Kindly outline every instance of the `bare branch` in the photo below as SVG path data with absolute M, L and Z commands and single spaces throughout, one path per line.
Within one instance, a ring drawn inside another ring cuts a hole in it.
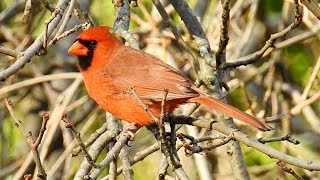
M 108 131 L 106 131 L 97 138 L 88 151 L 88 152 L 91 156 L 93 161 L 95 162 L 98 158 L 98 157 L 107 144 L 111 143 L 117 136 L 120 130 L 118 119 L 113 116 L 109 113 L 106 113 L 106 121 L 108 129 Z M 75 176 L 76 179 L 80 179 L 84 177 L 89 177 L 90 171 L 92 167 L 87 161 L 83 161 L 80 166 Z M 95 170 L 94 172 L 98 172 L 96 176 L 97 178 L 100 174 L 105 168 L 105 167 L 110 164 L 110 163 L 117 154 L 116 153 L 112 154 L 109 153 L 116 147 L 114 146 L 109 152 L 107 156 L 108 157 L 110 158 L 108 163 L 104 166 L 100 165 L 102 164 L 97 165 L 101 168 Z M 119 152 L 121 148 L 125 145 L 125 141 L 120 148 L 118 152 Z
M 32 7 L 34 3 L 34 0 L 27 0 L 26 3 L 23 15 L 23 22 L 25 23 L 29 22 L 30 18 L 31 20 L 32 12 Z
M 65 79 L 72 79 L 81 78 L 81 75 L 78 73 L 61 73 L 57 74 L 45 75 L 23 81 L 7 86 L 0 89 L 0 97 L 7 93 L 26 87 L 34 85 L 40 83 L 50 81 Z
M 287 27 L 283 30 L 277 33 L 271 35 L 269 39 L 266 43 L 263 48 L 256 52 L 250 55 L 240 58 L 236 60 L 232 60 L 231 62 L 227 62 L 220 65 L 220 69 L 224 70 L 241 66 L 251 64 L 259 60 L 269 48 L 273 48 L 274 46 L 275 41 L 279 38 L 283 37 L 284 36 L 291 31 L 297 27 L 298 27 L 302 20 L 302 15 L 299 11 L 299 5 L 298 0 L 294 0 L 295 4 L 295 19 L 293 23 L 292 23 Z
M 108 130 L 108 124 L 106 123 L 104 123 L 103 126 L 102 126 L 98 129 L 94 132 L 96 133 L 91 134 L 89 138 L 84 144 L 85 144 L 85 147 L 87 147 L 91 145 L 97 138 L 107 130 Z M 81 149 L 80 147 L 76 148 L 75 148 L 72 153 L 72 156 L 76 156 L 80 153 Z
M 295 178 L 299 180 L 303 180 L 303 178 L 298 175 L 292 168 L 286 167 L 284 162 L 280 161 L 278 161 L 277 164 L 282 170 L 290 174 L 295 177 Z
M 90 175 L 90 178 L 96 179 L 102 172 L 105 167 L 110 164 L 114 157 L 118 155 L 121 149 L 126 145 L 128 141 L 132 139 L 132 134 L 134 134 L 139 128 L 132 124 L 129 126 L 125 127 L 123 131 L 120 134 L 117 141 L 113 147 L 109 152 L 108 154 L 99 165 L 100 169 L 97 169 L 93 171 Z
M 67 115 L 65 114 L 63 114 L 61 118 L 62 121 L 66 124 L 65 127 L 69 129 L 70 129 L 77 141 L 79 146 L 80 146 L 81 151 L 83 152 L 85 157 L 90 165 L 91 165 L 95 168 L 99 168 L 99 166 L 97 166 L 94 162 L 92 158 L 86 149 L 86 147 L 81 138 L 81 134 L 78 132 L 76 130 L 71 122 L 67 119 Z
M 190 117 L 182 116 L 178 116 L 178 117 L 174 119 L 177 124 L 188 124 L 203 128 L 216 130 L 217 131 L 222 133 L 226 135 L 233 134 L 233 138 L 238 141 L 267 155 L 271 158 L 274 158 L 284 162 L 304 169 L 311 170 L 315 170 L 319 171 L 320 169 L 320 163 L 316 162 L 308 161 L 296 158 L 283 153 L 276 150 L 259 142 L 259 141 L 251 138 L 239 131 L 235 131 L 235 129 L 226 126 L 216 121 L 212 122 L 208 120 L 200 119 L 196 120 Z
M 53 12 L 55 9 L 53 5 L 51 4 L 49 4 L 51 3 L 46 0 L 39 0 L 43 5 L 43 6 L 51 12 Z
M 12 107 L 12 104 L 10 100 L 6 99 L 5 98 L 5 102 L 6 106 L 10 113 L 16 126 L 20 131 L 25 138 L 32 152 L 34 161 L 38 170 L 37 177 L 37 179 L 46 179 L 47 177 L 47 175 L 42 165 L 38 150 L 34 144 L 35 143 L 33 139 L 32 138 L 31 132 L 27 132 L 23 127 L 22 123 L 17 117 Z
M 36 140 L 33 144 L 33 145 L 35 149 L 38 149 L 38 147 L 40 144 L 43 137 L 44 133 L 46 130 L 46 126 L 49 119 L 50 118 L 48 114 L 46 112 L 42 117 L 42 123 L 40 131 L 38 136 Z
M 313 0 L 300 0 L 300 2 L 308 8 L 320 21 L 320 9 L 317 5 Z
M 0 46 L 0 53 L 13 57 L 17 58 L 18 56 L 22 56 L 22 53 L 17 52 L 14 50 Z
M 60 21 L 62 17 L 62 15 L 64 11 L 67 6 L 66 0 L 60 0 L 57 5 L 57 9 L 59 9 L 59 12 L 48 25 L 47 31 L 45 30 L 41 33 L 31 46 L 24 52 L 23 56 L 19 58 L 11 65 L 0 73 L 0 81 L 4 81 L 9 77 L 14 74 L 22 68 L 26 63 L 30 62 L 31 58 L 42 48 L 43 43 L 42 41 L 44 37 L 51 35 L 51 34 L 54 30 Z
M 287 141 L 295 145 L 301 144 L 299 143 L 301 142 L 293 138 L 289 135 L 287 135 L 283 136 L 277 137 L 265 139 L 261 138 L 258 139 L 259 142 L 263 144 L 271 142 L 283 141 Z
M 158 116 L 157 118 L 153 113 L 148 107 L 141 99 L 136 92 L 134 88 L 130 87 L 129 86 L 129 90 L 130 92 L 133 96 L 140 104 L 144 109 L 152 118 L 155 122 L 156 123 L 158 124 L 159 122 Z
M 132 34 L 128 32 L 130 21 L 130 11 L 129 0 L 116 0 L 114 2 L 116 13 L 116 18 L 113 27 L 114 27 L 113 32 L 117 35 L 125 39 L 130 45 L 132 47 L 135 49 L 139 49 L 139 45 L 137 41 L 132 35 Z
M 120 150 L 119 156 L 122 162 L 122 166 L 123 168 L 122 172 L 124 179 L 129 180 L 133 180 L 133 171 L 131 167 L 131 164 L 129 158 L 129 154 L 126 148 L 124 147 Z
M 216 63 L 218 68 L 222 63 L 226 62 L 226 47 L 228 43 L 229 39 L 228 32 L 229 23 L 230 9 L 230 0 L 224 0 L 222 6 L 223 9 L 221 17 L 222 20 L 220 34 L 219 47 L 215 55 L 216 57 Z

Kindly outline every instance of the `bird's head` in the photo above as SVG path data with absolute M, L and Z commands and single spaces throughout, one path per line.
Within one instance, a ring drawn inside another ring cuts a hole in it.
M 76 39 L 75 43 L 69 48 L 68 53 L 78 56 L 79 64 L 81 70 L 84 71 L 94 64 L 100 65 L 106 61 L 109 54 L 120 44 L 122 44 L 120 40 L 116 36 L 112 34 L 110 27 L 104 26 L 99 26 L 87 30 L 81 33 Z

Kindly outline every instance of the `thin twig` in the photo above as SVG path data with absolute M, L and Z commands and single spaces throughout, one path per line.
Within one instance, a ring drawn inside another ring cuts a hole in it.
M 23 15 L 23 20 L 21 20 L 25 23 L 29 22 L 30 18 L 31 19 L 34 2 L 34 0 L 27 0 L 26 3 Z
M 207 146 L 196 146 L 190 147 L 192 146 L 186 146 L 186 148 L 191 152 L 185 151 L 187 155 L 192 155 L 194 153 L 199 153 L 205 151 L 209 151 L 221 146 L 225 145 L 226 144 L 232 140 L 234 139 L 230 136 L 227 137 L 221 141 L 217 143 L 212 144 Z
M 70 129 L 77 141 L 79 146 L 80 146 L 81 150 L 84 154 L 84 155 L 88 162 L 90 164 L 95 168 L 99 168 L 99 166 L 95 164 L 91 156 L 86 149 L 86 147 L 81 138 L 81 134 L 76 130 L 71 122 L 67 119 L 67 115 L 65 114 L 63 114 L 61 118 L 61 120 L 65 123 L 65 127 L 69 129 Z
M 173 167 L 173 169 L 179 168 L 181 165 L 178 163 L 180 162 L 176 162 L 172 150 L 173 147 L 171 145 L 170 146 L 167 138 L 167 134 L 165 129 L 164 122 L 166 119 L 166 99 L 168 92 L 168 90 L 164 90 L 164 92 L 161 104 L 161 110 L 160 117 L 158 123 L 160 138 L 161 146 L 161 150 L 162 152 L 166 157 L 168 161 L 169 165 Z
M 120 127 L 119 120 L 113 116 L 109 113 L 106 113 L 106 122 L 108 127 L 108 131 L 106 131 L 98 137 L 94 143 L 93 143 L 88 151 L 94 161 L 96 161 L 101 153 L 104 149 L 106 145 L 114 141 L 118 134 L 120 130 Z M 92 167 L 85 159 L 81 164 L 74 178 L 77 179 L 81 179 L 84 177 L 89 177 L 90 171 Z M 103 171 L 108 164 L 113 160 L 114 156 L 113 156 L 108 160 L 110 160 L 106 166 L 103 166 L 99 165 L 100 169 L 95 169 L 95 171 Z M 111 154 L 116 156 L 118 154 Z M 111 153 L 107 154 L 110 155 L 110 154 Z
M 106 123 L 105 122 L 102 126 L 93 133 L 90 136 L 86 141 L 85 143 L 84 143 L 86 147 L 90 146 L 97 138 L 107 130 L 108 130 L 108 124 Z M 76 148 L 75 148 L 72 153 L 72 155 L 73 157 L 78 155 L 80 153 L 81 149 L 80 147 Z
M 313 103 L 318 101 L 320 98 L 320 89 L 319 91 L 309 98 L 301 102 L 291 109 L 290 112 L 292 115 L 296 115 L 299 114 L 304 107 L 308 106 Z
M 48 33 L 49 25 L 56 17 L 60 15 L 61 17 L 59 18 L 62 18 L 62 13 L 60 8 L 56 8 L 58 9 L 55 9 L 52 13 L 51 17 L 45 21 L 45 27 L 43 39 L 43 48 L 44 52 L 40 52 L 39 50 L 38 55 L 40 55 L 46 53 L 47 49 L 48 40 L 49 36 Z
M 228 32 L 229 25 L 230 9 L 230 0 L 224 0 L 222 6 L 223 9 L 221 17 L 222 22 L 221 23 L 220 38 L 219 43 L 219 47 L 215 55 L 216 57 L 216 62 L 218 68 L 222 63 L 226 62 L 226 47 L 228 44 L 229 39 Z
M 75 4 L 78 1 L 74 0 L 70 0 L 70 3 L 66 13 L 62 22 L 60 26 L 58 31 L 55 36 L 60 36 L 65 30 L 70 19 L 71 19 Z
M 287 27 L 283 30 L 277 33 L 271 35 L 268 41 L 266 41 L 265 45 L 258 51 L 250 55 L 240 58 L 236 60 L 231 60 L 231 62 L 227 62 L 220 65 L 219 69 L 225 70 L 230 68 L 234 68 L 245 65 L 251 64 L 259 60 L 269 48 L 273 48 L 274 46 L 275 41 L 279 38 L 283 37 L 288 33 L 297 27 L 298 27 L 302 20 L 302 15 L 299 10 L 299 4 L 298 0 L 294 0 L 294 5 L 295 19 L 293 23 L 292 23 Z
M 2 46 L 0 46 L 0 53 L 3 54 L 13 57 L 15 57 L 15 58 L 19 56 L 22 56 L 22 53 L 17 52 L 14 50 L 7 48 L 6 48 Z
M 44 133 L 46 130 L 46 126 L 48 121 L 50 117 L 49 118 L 49 114 L 45 113 L 42 117 L 42 123 L 40 131 L 38 136 L 36 140 L 33 145 L 34 147 L 34 148 L 38 149 L 38 147 L 40 144 L 43 137 Z
M 67 146 L 63 153 L 61 155 L 55 162 L 51 167 L 51 168 L 48 172 L 48 176 L 51 177 L 52 177 L 59 168 L 63 163 L 64 161 L 65 163 L 66 158 L 70 157 L 70 153 L 72 150 L 76 145 L 76 141 L 75 139 L 69 144 L 71 145 Z M 96 123 L 97 114 L 98 116 L 98 111 L 94 110 L 91 114 L 82 128 L 80 132 L 82 134 L 83 134 L 88 131 L 91 126 L 95 121 Z
M 138 162 L 143 160 L 147 157 L 155 152 L 157 152 L 160 148 L 160 144 L 161 143 L 157 142 L 152 145 L 136 153 L 132 160 L 130 162 L 130 166 L 132 166 Z M 123 167 L 119 167 L 117 173 L 118 176 L 123 171 Z M 102 180 L 104 180 L 108 179 L 109 176 L 104 177 L 106 178 L 102 178 Z
M 239 131 L 235 131 L 235 129 L 228 127 L 217 121 L 213 123 L 211 121 L 204 119 L 195 119 L 190 117 L 182 116 L 176 116 L 175 121 L 178 124 L 187 124 L 192 125 L 203 128 L 215 130 L 225 135 L 229 135 L 231 133 L 233 134 L 233 138 L 238 141 L 267 155 L 271 158 L 274 158 L 280 160 L 284 162 L 304 169 L 311 170 L 315 170 L 320 171 L 320 163 L 316 162 L 299 159 L 278 151 L 272 148 L 261 143 L 257 140 L 249 137 L 245 134 Z
M 45 75 L 32 78 L 32 79 L 25 80 L 11 85 L 9 85 L 0 89 L 0 97 L 7 93 L 11 92 L 12 91 L 18 90 L 22 88 L 26 87 L 40 83 L 50 81 L 68 79 L 74 79 L 78 78 L 82 79 L 80 73 L 59 73 L 57 74 Z
M 272 142 L 283 141 L 287 141 L 295 145 L 301 144 L 299 143 L 301 142 L 293 138 L 289 135 L 284 135 L 286 136 L 283 136 L 271 138 L 265 139 L 267 138 L 259 138 L 258 141 L 263 144 Z
M 308 8 L 320 21 L 320 9 L 317 5 L 313 0 L 300 0 L 300 2 Z
M 167 169 L 168 171 L 169 164 L 165 155 L 163 153 L 160 161 L 157 175 L 156 180 L 164 180 L 166 175 L 168 174 Z
M 89 174 L 90 178 L 95 179 L 102 173 L 104 168 L 110 164 L 114 157 L 118 155 L 121 149 L 126 145 L 128 141 L 132 139 L 132 136 L 139 128 L 134 125 L 135 124 L 129 124 L 131 125 L 124 128 L 124 129 L 118 137 L 118 139 L 114 146 L 113 147 L 109 152 L 107 155 L 99 165 L 100 169 L 95 169 L 90 175 Z
M 31 149 L 33 156 L 34 161 L 38 170 L 37 177 L 39 179 L 46 179 L 47 177 L 47 175 L 42 165 L 38 150 L 34 144 L 35 143 L 33 139 L 32 140 L 31 132 L 27 132 L 24 128 L 21 121 L 19 120 L 12 107 L 12 104 L 10 100 L 6 99 L 5 98 L 5 102 L 6 106 L 10 113 L 12 117 L 16 127 L 18 128 L 24 137 L 25 137 L 26 141 Z
M 197 61 L 196 55 L 195 55 L 191 49 L 191 47 L 185 42 L 176 25 L 176 24 L 171 18 L 159 0 L 152 0 L 153 3 L 157 9 L 163 20 L 166 25 L 169 26 L 177 41 L 178 41 L 178 45 L 182 46 L 182 48 L 187 50 L 190 55 L 192 56 L 191 60 L 192 60 L 191 64 L 197 73 L 200 71 Z
M 286 167 L 284 162 L 282 161 L 278 161 L 276 164 L 284 171 L 290 174 L 295 177 L 295 178 L 299 180 L 303 180 L 303 178 L 298 175 L 292 168 Z
M 43 6 L 51 12 L 53 12 L 55 9 L 53 5 L 51 4 L 49 4 L 51 3 L 46 0 L 39 0 L 43 5 Z
M 10 164 L 5 165 L 5 166 L 0 169 L 0 179 L 5 179 L 3 178 L 8 177 L 15 172 L 20 168 L 21 168 L 22 163 L 23 162 L 19 160 L 14 162 L 13 162 Z
M 159 120 L 148 107 L 141 99 L 138 95 L 133 87 L 129 87 L 129 90 L 130 92 L 133 96 L 140 104 L 144 109 L 152 118 L 158 125 L 159 121 Z
M 313 84 L 318 72 L 319 72 L 320 66 L 320 55 L 317 60 L 316 65 L 314 67 L 312 71 L 312 73 L 309 78 L 308 82 L 302 94 L 301 100 L 305 100 L 306 99 Z
M 178 136 L 182 143 L 182 146 L 185 147 L 185 153 L 188 157 L 189 156 L 195 153 L 199 153 L 205 151 L 209 151 L 216 148 L 226 144 L 227 143 L 234 138 L 231 136 L 209 136 L 196 139 L 194 137 L 184 134 L 180 133 Z M 211 141 L 213 140 L 221 140 L 220 142 L 208 145 L 209 146 L 201 146 L 197 144 L 204 141 Z M 190 140 L 189 144 L 185 139 L 185 138 Z
M 67 31 L 63 32 L 63 33 L 56 36 L 49 42 L 48 47 L 49 47 L 54 44 L 61 39 L 70 35 L 71 34 L 83 29 L 87 28 L 90 25 L 87 23 L 84 23 L 76 25 L 74 27 Z
M 210 88 L 212 81 L 215 79 L 212 66 L 213 67 L 215 66 L 215 62 L 212 57 L 211 53 L 211 49 L 208 40 L 200 23 L 197 18 L 193 13 L 190 7 L 185 0 L 170 0 L 169 2 L 171 3 L 183 21 L 189 31 L 192 35 L 194 39 L 193 42 L 192 42 L 202 58 L 197 59 L 199 64 L 200 70 L 199 78 Z
M 22 68 L 23 68 L 23 66 L 29 62 L 30 62 L 31 58 L 43 47 L 43 43 L 42 41 L 44 37 L 45 36 L 49 36 L 54 30 L 60 21 L 62 16 L 55 16 L 54 18 L 48 26 L 48 27 L 47 31 L 43 31 L 37 38 L 29 48 L 25 51 L 23 56 L 18 58 L 14 63 L 4 70 L 0 72 L 0 81 L 4 81 L 9 77 L 14 74 Z M 57 6 L 60 10 L 61 14 L 62 14 L 67 6 L 66 0 L 60 0 L 57 4 Z
M 226 138 L 226 136 L 219 135 L 217 136 L 207 136 L 198 138 L 194 138 L 194 137 L 183 133 L 179 133 L 178 135 L 177 133 L 177 137 L 180 139 L 182 140 L 180 141 L 184 141 L 184 138 L 188 139 L 189 141 L 190 139 L 190 143 L 188 144 L 192 145 L 195 144 L 205 141 L 219 140 L 218 139 L 222 140 Z

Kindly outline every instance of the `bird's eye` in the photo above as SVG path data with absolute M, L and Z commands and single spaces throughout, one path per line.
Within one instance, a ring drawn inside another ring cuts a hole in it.
M 95 41 L 90 41 L 89 44 L 92 48 L 93 47 L 97 45 L 97 42 Z

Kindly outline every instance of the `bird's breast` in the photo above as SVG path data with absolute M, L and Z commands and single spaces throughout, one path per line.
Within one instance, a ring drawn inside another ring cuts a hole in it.
M 100 99 L 104 99 L 108 98 L 113 97 L 119 93 L 117 89 L 112 82 L 112 80 L 110 77 L 106 76 L 101 76 L 99 72 L 100 71 L 93 71 L 89 72 L 82 72 L 84 79 L 84 83 L 89 94 L 95 101 L 98 101 Z

